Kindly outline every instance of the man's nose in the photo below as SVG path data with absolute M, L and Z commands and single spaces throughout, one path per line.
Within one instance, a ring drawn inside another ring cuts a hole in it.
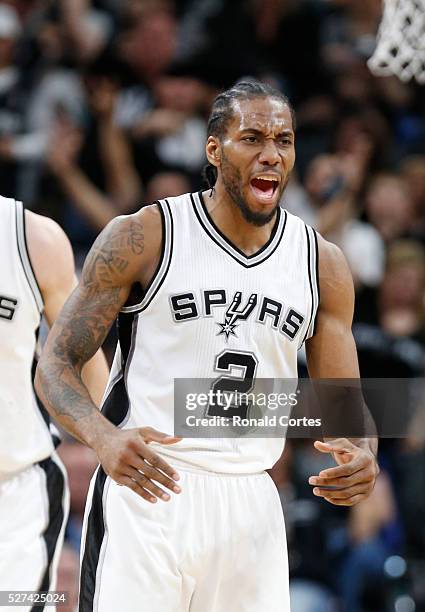
M 259 156 L 259 162 L 266 165 L 275 166 L 280 161 L 280 157 L 278 149 L 273 139 L 265 139 L 263 147 Z

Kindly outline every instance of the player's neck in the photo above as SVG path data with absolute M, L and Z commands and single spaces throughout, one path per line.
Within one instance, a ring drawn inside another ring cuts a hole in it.
M 211 190 L 203 192 L 203 199 L 209 215 L 213 222 L 224 235 L 231 242 L 240 250 L 248 256 L 253 254 L 260 250 L 269 240 L 276 221 L 276 213 L 268 223 L 262 226 L 256 226 L 245 219 L 242 213 L 225 190 L 222 190 L 218 187 L 211 192 Z

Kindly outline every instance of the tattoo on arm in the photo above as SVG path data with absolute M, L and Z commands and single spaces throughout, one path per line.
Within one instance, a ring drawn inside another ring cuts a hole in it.
M 127 218 L 113 221 L 96 240 L 86 260 L 79 286 L 69 298 L 53 328 L 40 361 L 38 387 L 38 391 L 52 413 L 56 418 L 68 417 L 75 422 L 98 411 L 81 379 L 81 371 L 84 365 L 96 352 L 103 342 L 122 305 L 127 298 L 132 282 L 129 278 L 129 267 L 144 251 L 143 223 L 139 220 Z

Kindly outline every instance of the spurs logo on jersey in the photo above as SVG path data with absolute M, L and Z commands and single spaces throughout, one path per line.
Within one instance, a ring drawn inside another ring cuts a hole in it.
M 305 317 L 291 307 L 286 307 L 282 302 L 265 296 L 259 301 L 258 294 L 252 293 L 245 298 L 242 291 L 236 291 L 230 300 L 225 289 L 218 290 L 205 290 L 201 291 L 199 299 L 196 299 L 195 292 L 187 291 L 170 297 L 170 305 L 174 321 L 179 322 L 197 319 L 201 316 L 208 318 L 214 316 L 214 312 L 217 307 L 228 306 L 224 316 L 220 315 L 220 320 L 215 320 L 220 329 L 216 335 L 224 335 L 227 342 L 230 336 L 237 336 L 236 329 L 240 324 L 253 316 L 259 324 L 265 324 L 267 317 L 271 322 L 271 327 L 285 335 L 291 341 L 295 339 L 304 323 Z
M 240 310 L 237 309 L 240 308 L 242 292 L 236 292 L 231 304 L 226 312 L 224 323 L 218 323 L 221 329 L 218 334 L 219 335 L 225 334 L 226 340 L 228 340 L 230 335 L 237 335 L 234 330 L 237 326 L 236 322 L 246 320 L 251 314 L 257 302 L 257 295 L 253 294 L 249 297 L 244 307 Z
M 9 297 L 0 295 L 0 318 L 5 320 L 12 321 L 18 304 L 18 300 L 14 298 Z

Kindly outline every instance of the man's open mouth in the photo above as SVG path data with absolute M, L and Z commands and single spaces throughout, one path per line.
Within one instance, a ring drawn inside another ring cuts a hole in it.
M 264 201 L 268 201 L 272 200 L 279 185 L 280 181 L 280 177 L 276 175 L 261 175 L 253 178 L 250 182 L 251 187 L 256 197 Z

